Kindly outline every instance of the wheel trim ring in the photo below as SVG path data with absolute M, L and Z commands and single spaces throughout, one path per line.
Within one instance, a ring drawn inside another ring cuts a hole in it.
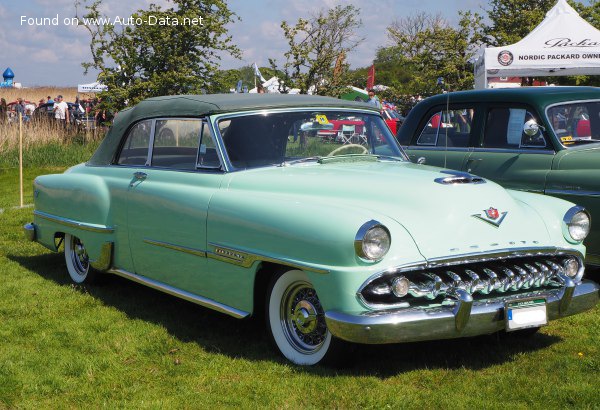
M 315 345 L 311 345 L 305 342 L 300 335 L 301 333 L 294 324 L 295 316 L 292 312 L 292 308 L 300 304 L 299 302 L 294 303 L 295 297 L 300 291 L 307 290 L 314 290 L 308 282 L 297 282 L 288 287 L 285 291 L 281 299 L 280 310 L 280 321 L 283 332 L 290 345 L 299 352 L 305 354 L 315 354 L 322 348 L 326 340 L 326 333 L 319 335 L 322 341 Z M 316 320 L 323 320 L 317 316 Z
M 89 268 L 89 260 L 84 246 L 79 239 L 75 237 L 71 237 L 71 250 L 70 254 L 72 263 L 74 268 L 79 276 L 86 276 Z

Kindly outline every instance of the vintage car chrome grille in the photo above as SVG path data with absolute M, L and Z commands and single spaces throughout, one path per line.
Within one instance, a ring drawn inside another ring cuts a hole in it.
M 410 270 L 401 269 L 383 274 L 371 280 L 360 289 L 358 295 L 369 306 L 413 306 L 441 302 L 447 298 L 454 298 L 458 290 L 466 291 L 476 299 L 493 298 L 512 293 L 549 288 L 556 288 L 563 285 L 566 272 L 565 263 L 575 260 L 579 263 L 578 259 L 568 255 L 537 255 L 504 259 L 487 260 L 442 266 L 427 267 Z M 398 281 L 402 281 L 401 286 L 397 286 Z

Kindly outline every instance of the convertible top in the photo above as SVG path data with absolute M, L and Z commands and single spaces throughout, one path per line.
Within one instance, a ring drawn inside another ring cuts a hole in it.
M 87 164 L 92 165 L 108 165 L 112 160 L 118 147 L 124 132 L 134 123 L 143 119 L 162 117 L 198 117 L 220 113 L 285 108 L 321 107 L 326 108 L 356 108 L 378 112 L 376 107 L 360 102 L 342 100 L 328 97 L 304 95 L 274 94 L 214 94 L 210 95 L 182 95 L 157 97 L 146 99 L 135 106 L 119 112 L 112 127 L 99 147 Z

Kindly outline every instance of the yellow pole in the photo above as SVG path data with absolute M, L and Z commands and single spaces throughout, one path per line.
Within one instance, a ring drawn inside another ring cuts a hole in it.
M 20 207 L 24 207 L 23 194 L 23 147 L 22 124 L 23 126 L 22 117 L 22 113 L 19 113 L 19 163 L 20 197 Z

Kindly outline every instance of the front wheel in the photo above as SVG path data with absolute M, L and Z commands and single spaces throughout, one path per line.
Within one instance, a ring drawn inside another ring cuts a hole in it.
M 298 365 L 314 365 L 322 361 L 332 349 L 333 336 L 326 327 L 324 312 L 316 292 L 310 283 L 305 273 L 299 270 L 290 270 L 274 277 L 270 284 L 267 296 L 267 322 L 273 341 L 284 357 Z
M 64 252 L 66 265 L 69 275 L 73 281 L 78 284 L 94 282 L 97 272 L 91 268 L 88 254 L 82 241 L 77 237 L 69 234 L 65 234 L 64 241 Z

